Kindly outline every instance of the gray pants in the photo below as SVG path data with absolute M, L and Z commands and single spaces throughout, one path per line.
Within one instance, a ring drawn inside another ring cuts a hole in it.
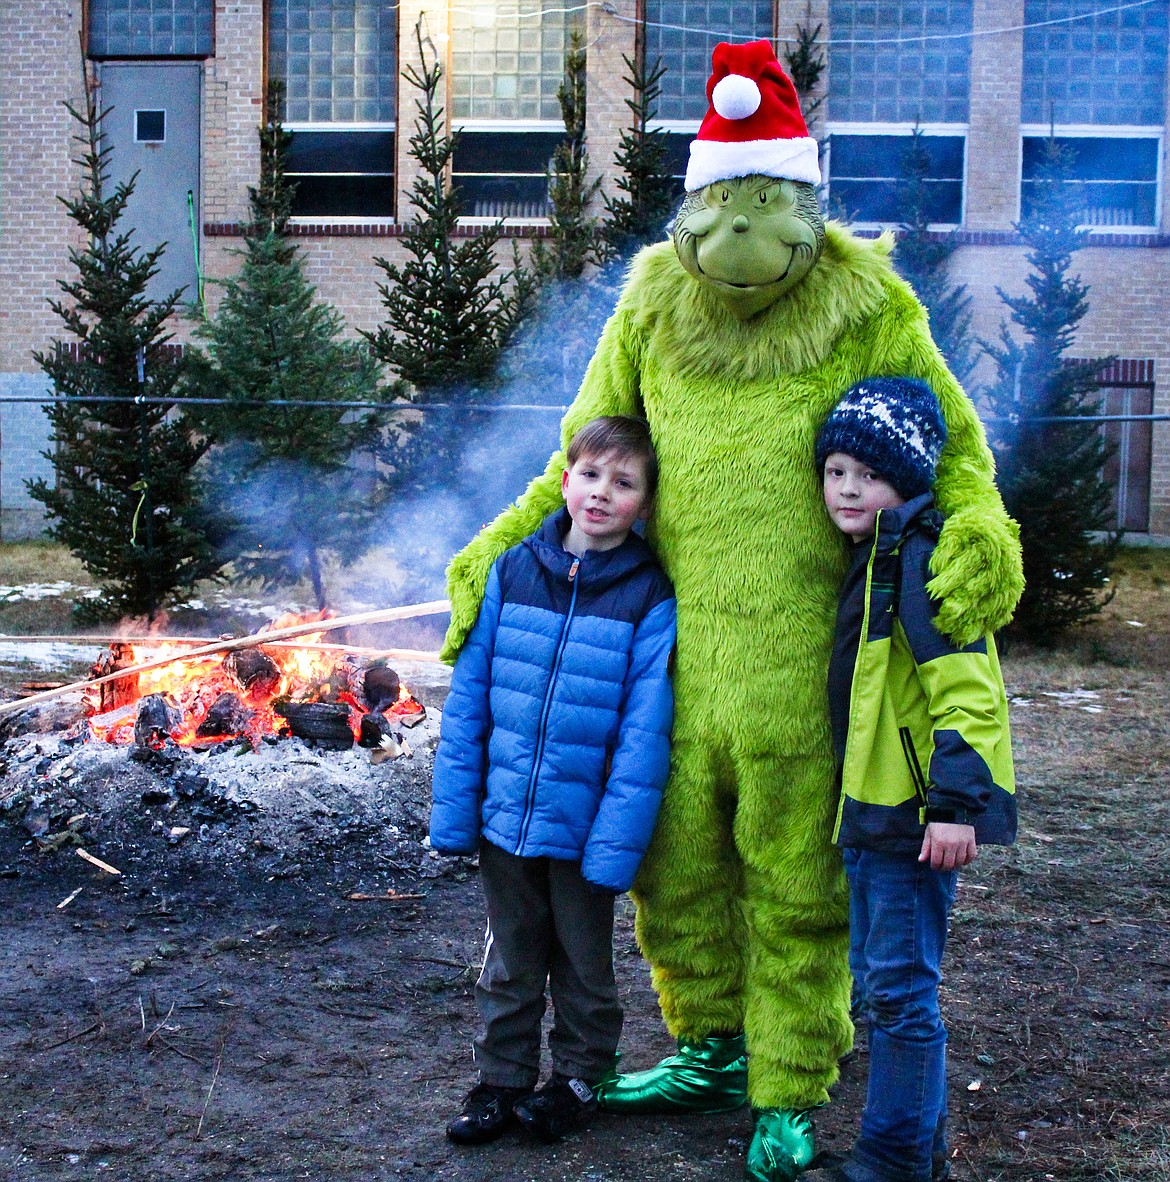
M 504 1087 L 534 1088 L 539 1076 L 541 1025 L 546 1005 L 545 986 L 549 983 L 555 1017 L 549 1040 L 553 1072 L 595 1083 L 613 1067 L 623 1021 L 614 978 L 612 948 L 614 896 L 596 891 L 581 876 L 579 863 L 545 858 L 518 858 L 481 839 L 480 873 L 488 914 L 484 966 L 474 992 L 485 1030 L 475 1041 L 475 1060 L 483 1083 Z

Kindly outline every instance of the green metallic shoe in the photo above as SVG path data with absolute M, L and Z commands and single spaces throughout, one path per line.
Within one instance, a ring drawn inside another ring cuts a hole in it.
M 747 1060 L 744 1034 L 728 1037 L 710 1037 L 698 1040 L 679 1038 L 677 1054 L 664 1059 L 654 1067 L 641 1072 L 619 1075 L 598 1085 L 596 1093 L 600 1107 L 606 1111 L 629 1113 L 722 1112 L 742 1107 L 747 1101 Z
M 745 1163 L 745 1179 L 749 1182 L 795 1182 L 799 1174 L 813 1159 L 815 1152 L 813 1123 L 807 1111 L 781 1108 L 756 1109 L 754 1135 L 748 1150 Z

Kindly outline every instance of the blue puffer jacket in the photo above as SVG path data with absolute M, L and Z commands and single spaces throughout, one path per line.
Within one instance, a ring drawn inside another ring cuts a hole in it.
M 620 892 L 629 888 L 651 837 L 668 771 L 673 701 L 668 665 L 675 638 L 675 602 L 672 588 L 645 541 L 633 533 L 615 550 L 588 552 L 579 562 L 561 543 L 570 523 L 567 509 L 549 515 L 538 532 L 503 554 L 492 569 L 478 620 L 455 666 L 435 760 L 430 837 L 433 849 L 446 854 L 471 854 L 481 834 L 499 848 L 520 856 L 582 861 L 582 875 L 593 884 Z

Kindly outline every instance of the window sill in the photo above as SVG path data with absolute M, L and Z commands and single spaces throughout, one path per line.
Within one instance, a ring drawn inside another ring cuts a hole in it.
M 290 237 L 323 238 L 334 237 L 358 237 L 399 238 L 405 236 L 407 225 L 382 219 L 303 218 L 290 221 L 287 232 Z M 548 219 L 536 220 L 506 219 L 501 229 L 501 236 L 508 238 L 546 237 L 549 233 Z M 204 223 L 203 234 L 208 238 L 230 237 L 237 238 L 244 236 L 245 226 L 240 223 Z M 496 224 L 495 219 L 469 219 L 461 219 L 455 231 L 455 237 L 475 237 Z

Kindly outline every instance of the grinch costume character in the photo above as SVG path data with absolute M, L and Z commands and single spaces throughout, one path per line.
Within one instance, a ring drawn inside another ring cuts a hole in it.
M 678 1053 L 647 1071 L 619 1076 L 599 1088 L 601 1106 L 614 1111 L 714 1111 L 751 1103 L 757 1117 L 745 1174 L 758 1182 L 790 1182 L 814 1155 L 810 1109 L 826 1102 L 840 1056 L 850 1049 L 847 890 L 832 835 L 836 793 L 825 684 L 847 547 L 825 511 L 813 453 L 817 430 L 849 386 L 875 374 L 920 377 L 936 391 L 950 437 L 939 466 L 935 500 L 948 518 L 937 547 L 931 593 L 942 601 L 939 624 L 961 645 L 1006 623 L 1023 587 L 1017 531 L 994 488 L 991 457 L 977 415 L 930 338 L 925 311 L 890 266 L 891 237 L 866 242 L 821 219 L 813 186 L 819 179 L 816 144 L 807 134 L 794 91 L 767 41 L 715 48 L 707 116 L 694 144 L 673 240 L 641 251 L 562 428 L 563 440 L 599 414 L 640 414 L 649 421 L 662 472 L 650 539 L 677 591 L 678 627 L 671 774 L 651 847 L 636 882 L 637 934 Z M 452 618 L 444 653 L 453 659 L 474 622 L 491 563 L 561 503 L 562 451 L 539 478 L 450 564 Z

